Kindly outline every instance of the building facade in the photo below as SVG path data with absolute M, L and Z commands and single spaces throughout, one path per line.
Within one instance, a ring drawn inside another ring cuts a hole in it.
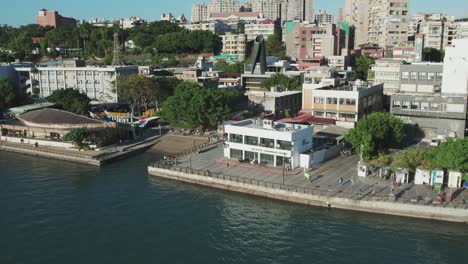
M 224 157 L 232 159 L 240 159 L 247 160 L 254 163 L 264 164 L 279 167 L 286 167 L 292 169 L 299 167 L 308 167 L 309 164 L 301 164 L 301 155 L 310 151 L 313 146 L 312 138 L 313 132 L 313 127 L 308 126 L 274 122 L 270 120 L 253 119 L 249 119 L 235 123 L 223 125 L 226 138 L 226 142 L 224 150 Z
M 446 49 L 445 54 L 443 74 L 443 81 L 442 94 L 449 96 L 468 96 L 468 39 L 457 39 L 453 41 L 453 46 Z
M 401 60 L 387 59 L 380 59 L 375 62 L 370 71 L 369 79 L 375 84 L 383 83 L 384 87 L 384 92 L 387 96 L 398 92 L 400 88 L 400 79 L 401 65 L 405 62 Z
M 318 11 L 315 15 L 315 23 L 320 24 L 333 24 L 334 22 L 334 18 L 332 14 L 328 14 L 326 10 L 318 10 Z
M 249 41 L 254 40 L 257 36 L 262 35 L 266 41 L 269 36 L 273 35 L 277 35 L 280 40 L 281 38 L 281 26 L 279 22 L 280 21 L 264 20 L 262 21 L 257 22 L 259 23 L 249 23 L 244 25 L 244 31 L 247 36 L 247 40 Z
M 268 112 L 274 114 L 276 119 L 283 118 L 287 116 L 293 116 L 297 114 L 301 109 L 302 93 L 297 91 L 283 92 L 268 92 L 250 91 L 245 94 L 247 94 L 250 105 L 263 112 Z
M 196 23 L 206 21 L 206 20 L 208 17 L 208 9 L 207 4 L 203 3 L 200 3 L 192 5 L 191 20 L 192 23 Z
M 370 86 L 366 84 L 356 83 L 346 84 L 348 85 L 329 86 L 320 88 L 316 88 L 312 85 L 303 85 L 303 101 L 302 112 L 307 112 L 314 116 L 332 118 L 340 122 L 341 126 L 353 127 L 360 118 L 369 113 L 382 111 L 383 107 L 383 85 L 381 84 Z
M 114 88 L 117 76 L 133 74 L 138 74 L 138 66 L 122 66 L 120 67 L 17 67 L 16 71 L 32 85 L 32 94 L 44 98 L 50 95 L 56 90 L 72 88 L 76 89 L 85 94 L 92 100 L 111 103 L 118 102 L 118 95 Z
M 400 67 L 400 75 L 401 75 L 399 92 L 408 93 L 424 93 L 431 94 L 441 91 L 443 71 L 443 63 L 414 63 L 412 64 L 402 64 Z
M 247 45 L 247 40 L 248 42 L 247 35 L 245 34 L 233 34 L 229 33 L 221 36 L 223 44 L 223 48 L 222 53 L 226 55 L 239 55 L 238 60 L 240 61 L 244 61 L 246 57 Z
M 314 60 L 327 58 L 329 56 L 341 55 L 341 51 L 345 46 L 345 34 L 341 28 L 334 24 L 316 25 L 318 24 L 304 24 L 296 22 L 287 22 L 285 34 L 286 52 L 287 55 L 298 60 L 299 68 L 301 70 L 305 69 L 311 66 L 320 66 L 313 62 Z
M 64 27 L 68 26 L 72 27 L 77 25 L 77 21 L 75 19 L 61 16 L 57 11 L 50 11 L 46 9 L 41 9 L 38 13 L 37 17 L 36 18 L 36 24 L 40 25 L 40 26 L 44 27 L 48 26 L 56 28 L 60 27 Z

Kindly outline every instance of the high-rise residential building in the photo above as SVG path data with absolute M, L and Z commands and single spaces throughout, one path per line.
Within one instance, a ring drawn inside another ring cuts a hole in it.
M 424 34 L 424 47 L 429 48 L 442 49 L 446 46 L 448 46 L 451 44 L 451 40 L 455 37 L 455 18 L 452 16 L 448 16 L 438 13 L 433 14 L 417 14 L 413 16 L 410 20 L 409 29 L 409 35 L 420 34 Z
M 315 24 L 307 24 L 291 21 L 286 23 L 285 28 L 287 29 L 282 33 L 285 35 L 286 53 L 289 56 L 297 59 L 299 67 L 302 70 L 312 66 L 320 66 L 325 59 L 331 56 L 341 55 L 341 51 L 345 46 L 345 33 L 341 28 L 334 24 L 317 25 Z
M 449 96 L 468 96 L 468 49 L 465 47 L 468 47 L 468 39 L 457 39 L 453 41 L 452 46 L 445 49 L 444 67 L 443 78 L 442 90 L 442 94 Z
M 333 15 L 329 14 L 328 14 L 326 10 L 318 10 L 318 12 L 319 13 L 315 14 L 315 22 L 318 24 L 329 24 L 334 23 L 334 20 Z
M 258 12 L 263 14 L 265 18 L 273 20 L 282 19 L 282 9 L 287 7 L 285 6 L 286 1 L 282 0 L 252 0 L 251 3 L 252 11 L 254 12 Z
M 207 4 L 203 3 L 198 3 L 200 4 L 194 4 L 192 7 L 191 22 L 194 23 L 202 22 L 206 20 L 208 16 L 208 13 Z
M 208 16 L 213 13 L 232 13 L 239 12 L 241 7 L 241 3 L 239 1 L 235 0 L 213 0 L 212 2 L 207 5 L 207 10 Z
M 46 9 L 41 9 L 38 13 L 38 14 L 36 18 L 36 24 L 37 24 L 44 27 L 48 26 L 56 28 L 60 27 L 69 26 L 75 26 L 77 25 L 77 21 L 75 19 L 61 16 L 57 11 L 50 11 Z
M 407 39 L 409 28 L 409 4 L 410 0 L 346 0 L 343 9 L 344 20 L 352 25 L 356 27 L 355 38 L 355 46 L 368 43 L 377 44 L 382 47 L 395 46 Z
M 288 0 L 287 3 L 287 20 L 297 20 L 313 22 L 314 20 L 314 0 Z
M 409 0 L 366 0 L 369 1 L 368 10 L 368 42 L 377 44 L 382 47 L 395 46 L 407 40 L 408 32 L 409 10 Z

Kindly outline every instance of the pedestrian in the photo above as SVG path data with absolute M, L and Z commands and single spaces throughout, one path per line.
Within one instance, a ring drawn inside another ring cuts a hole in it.
M 37 149 L 38 146 L 38 142 L 35 142 L 35 146 Z
M 340 184 L 342 185 L 343 183 L 343 178 L 341 177 L 340 176 L 339 183 Z
M 22 137 L 21 142 L 22 143 L 24 143 L 24 139 Z
M 227 162 L 227 167 L 229 167 L 229 162 Z

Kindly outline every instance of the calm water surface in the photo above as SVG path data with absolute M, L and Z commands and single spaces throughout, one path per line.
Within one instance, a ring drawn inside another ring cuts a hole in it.
M 65 263 L 249 263 L 468 263 L 468 225 L 445 223 L 308 207 L 237 194 L 159 179 L 147 175 L 145 165 L 151 157 L 147 154 L 101 168 L 15 154 L 0 151 L 0 264 Z

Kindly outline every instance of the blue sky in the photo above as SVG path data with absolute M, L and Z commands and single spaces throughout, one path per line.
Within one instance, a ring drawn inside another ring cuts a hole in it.
M 56 10 L 65 16 L 69 16 L 79 19 L 84 19 L 88 20 L 95 17 L 117 18 L 133 16 L 140 16 L 148 20 L 158 20 L 161 13 L 168 12 L 175 14 L 183 13 L 189 18 L 190 16 L 191 4 L 199 2 L 204 0 L 138 0 L 134 1 L 122 0 L 80 0 L 76 1 L 64 0 L 17 0 L 15 1 L 2 1 L 0 16 L 0 24 L 6 24 L 15 26 L 34 23 L 37 11 L 43 8 L 51 10 Z M 468 17 L 468 0 L 411 0 L 411 13 L 424 12 L 440 12 L 461 17 Z M 343 4 L 343 0 L 316 0 L 316 9 L 326 9 L 332 13 L 336 13 L 338 9 Z

